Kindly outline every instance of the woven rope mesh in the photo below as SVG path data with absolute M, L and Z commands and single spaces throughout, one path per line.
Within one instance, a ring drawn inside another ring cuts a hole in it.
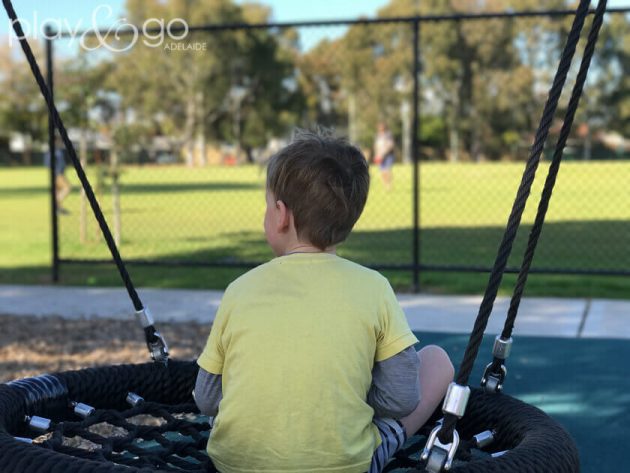
M 109 462 L 141 468 L 150 468 L 165 471 L 175 471 L 204 472 L 209 470 L 209 461 L 205 452 L 210 426 L 206 417 L 198 415 L 195 404 L 166 405 L 157 403 L 145 402 L 136 407 L 124 411 L 110 410 L 98 410 L 81 422 L 64 422 L 55 425 L 53 431 L 45 436 L 42 446 L 72 456 L 104 462 Z
M 196 363 L 171 361 L 167 367 L 156 363 L 105 367 L 55 374 L 57 382 L 51 383 L 49 377 L 43 382 L 37 378 L 17 384 L 0 385 L 0 470 L 4 473 L 99 473 L 198 472 L 215 471 L 205 452 L 209 428 L 208 418 L 199 415 L 191 395 L 197 371 Z M 466 415 L 457 425 L 462 440 L 452 471 L 456 473 L 507 472 L 579 472 L 578 454 L 572 439 L 558 424 L 538 409 L 503 394 L 486 394 L 478 389 L 473 389 Z M 431 428 L 426 428 L 410 439 L 387 467 L 386 472 L 421 471 L 418 458 Z M 52 427 L 44 436 L 29 430 L 23 419 L 28 415 L 40 415 L 52 419 Z M 496 439 L 486 453 L 471 448 L 470 437 L 485 430 L 494 430 Z M 86 403 L 96 408 L 95 413 L 83 419 L 74 414 L 70 405 L 71 401 Z M 143 397 L 146 401 L 133 408 L 125 402 L 128 391 Z M 14 436 L 37 438 L 37 444 L 29 444 L 16 440 Z M 504 450 L 510 451 L 499 458 L 490 458 L 489 453 Z

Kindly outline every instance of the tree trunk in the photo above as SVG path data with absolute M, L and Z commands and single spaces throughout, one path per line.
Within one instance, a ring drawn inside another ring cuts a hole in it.
M 459 132 L 457 128 L 457 124 L 450 127 L 449 134 L 449 139 L 450 153 L 449 160 L 453 162 L 458 162 L 460 158 L 459 155 Z
M 207 164 L 206 161 L 206 146 L 205 137 L 203 132 L 200 126 L 198 126 L 194 143 L 194 147 L 195 151 L 194 154 L 196 158 L 197 164 L 198 166 L 203 167 Z
M 204 96 L 202 91 L 200 91 L 195 94 L 196 111 L 196 137 L 199 166 L 205 167 L 207 163 L 206 136 L 205 135 L 205 123 L 204 119 L 205 115 L 204 110 Z
M 459 148 L 460 150 L 460 133 L 458 113 L 460 108 L 459 105 L 459 97 L 456 92 L 452 94 L 453 100 L 451 104 L 450 109 L 448 112 L 449 142 L 449 161 L 454 162 L 458 162 L 460 159 Z
M 481 134 L 480 130 L 481 124 L 480 118 L 478 117 L 476 109 L 474 106 L 471 106 L 470 117 L 471 117 L 470 124 L 471 122 L 470 139 L 470 152 L 471 158 L 474 162 L 478 163 L 481 159 L 482 149 L 481 140 L 480 138 Z
M 95 149 L 94 154 L 94 162 L 97 172 L 96 176 L 95 195 L 97 200 L 101 201 L 105 186 L 106 165 L 103 161 L 102 153 L 100 149 Z M 93 229 L 94 235 L 94 239 L 97 241 L 101 240 L 102 236 L 102 232 L 96 219 L 93 219 L 94 225 Z
M 404 163 L 412 163 L 411 137 L 411 127 L 411 106 L 408 99 L 404 98 L 401 104 L 402 137 L 402 157 Z
M 349 139 L 351 143 L 356 144 L 358 138 L 357 121 L 356 100 L 356 96 L 354 92 L 351 92 L 348 97 L 348 133 Z
M 585 160 L 590 160 L 592 156 L 592 136 L 590 127 L 589 126 L 586 134 L 584 138 L 583 152 L 582 159 Z
M 120 202 L 119 179 L 118 154 L 116 150 L 112 150 L 110 172 L 112 180 L 112 185 L 111 189 L 112 193 L 113 217 L 114 225 L 114 240 L 117 246 L 120 246 L 121 238 L 121 215 Z
M 184 152 L 186 164 L 189 167 L 194 167 L 194 163 L 195 147 L 194 142 L 192 139 L 188 139 L 184 144 Z
M 32 163 L 32 139 L 30 134 L 24 134 L 23 137 L 23 142 L 24 148 L 22 154 L 22 164 L 29 167 Z
M 80 210 L 79 239 L 81 244 L 85 244 L 87 240 L 87 201 L 85 191 L 82 186 L 81 190 L 80 205 Z M 80 137 L 80 144 L 79 148 L 80 162 L 84 170 L 87 166 L 87 142 L 85 128 L 83 128 Z
M 186 164 L 189 168 L 194 166 L 194 141 L 193 139 L 195 123 L 195 108 L 194 97 L 189 96 L 186 107 L 186 120 L 184 130 L 184 149 Z

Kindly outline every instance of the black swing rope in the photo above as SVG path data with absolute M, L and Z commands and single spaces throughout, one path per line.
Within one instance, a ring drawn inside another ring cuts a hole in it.
M 24 33 L 21 24 L 13 7 L 11 0 L 2 0 L 4 6 L 36 81 L 47 104 L 51 118 L 60 135 L 64 145 L 67 150 L 100 228 L 137 314 L 142 315 L 141 320 L 144 331 L 146 343 L 150 353 L 154 360 L 166 363 L 168 359 L 168 348 L 161 335 L 156 329 L 141 300 L 136 290 L 116 245 L 111 232 L 78 157 L 52 97 L 51 91 L 47 85 Z M 55 158 L 51 157 L 51 162 Z
M 501 335 L 501 339 L 509 339 L 511 336 L 521 299 L 535 251 L 542 229 L 548 207 L 559 170 L 564 148 L 569 134 L 582 93 L 584 85 L 600 30 L 603 23 L 603 18 L 606 8 L 607 0 L 599 0 L 582 59 L 563 124 L 558 138 L 541 197 L 535 220 L 530 233 L 521 268 L 519 272 L 510 304 L 507 317 Z M 500 363 L 500 359 L 494 358 L 493 367 L 499 368 L 495 363 Z
M 581 32 L 586 17 L 589 13 L 590 0 L 581 0 L 558 67 L 532 148 L 496 259 L 469 341 L 462 363 L 456 377 L 456 383 L 463 386 L 467 384 L 484 334 L 520 222 L 550 128 Z M 598 4 L 589 34 L 588 40 L 556 147 L 542 194 L 534 224 L 530 232 L 527 246 L 514 290 L 505 324 L 501 335 L 501 339 L 508 339 L 511 335 L 529 271 L 556 180 L 563 152 L 579 102 L 606 8 L 606 0 L 600 0 Z M 446 413 L 442 426 L 438 433 L 438 439 L 444 444 L 451 443 L 458 418 L 454 415 Z M 503 360 L 494 357 L 492 368 L 497 369 L 501 366 Z

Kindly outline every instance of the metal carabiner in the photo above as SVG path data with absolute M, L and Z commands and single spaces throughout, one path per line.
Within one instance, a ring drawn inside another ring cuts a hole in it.
M 451 443 L 445 444 L 439 441 L 437 435 L 442 427 L 441 422 L 431 431 L 424 449 L 420 457 L 421 461 L 428 461 L 425 469 L 431 473 L 438 473 L 444 470 L 449 471 L 460 443 L 458 432 L 453 430 L 453 439 Z
M 490 393 L 494 393 L 501 392 L 503 388 L 503 384 L 505 379 L 507 375 L 507 369 L 503 363 L 500 367 L 501 372 L 497 373 L 489 370 L 493 367 L 493 363 L 489 363 L 485 368 L 483 376 L 481 380 L 481 386 L 486 392 Z

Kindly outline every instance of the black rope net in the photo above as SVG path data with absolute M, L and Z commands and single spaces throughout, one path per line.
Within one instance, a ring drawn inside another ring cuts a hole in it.
M 191 394 L 198 369 L 194 362 L 172 362 L 167 366 L 156 363 L 114 366 L 47 375 L 13 382 L 0 386 L 0 438 L 0 471 L 8 472 L 62 471 L 70 473 L 87 471 L 126 472 L 167 471 L 172 472 L 201 472 L 214 471 L 205 450 L 210 429 L 209 419 L 199 414 Z M 46 432 L 41 432 L 31 426 L 29 420 L 36 416 L 51 420 Z M 82 418 L 74 410 L 77 403 L 94 408 Z M 128 399 L 130 392 L 141 397 L 132 406 Z
M 199 414 L 191 394 L 198 369 L 194 361 L 172 361 L 167 365 L 154 363 L 100 367 L 36 377 L 0 385 L 0 470 L 4 473 L 85 473 L 216 472 L 205 451 L 210 426 L 208 418 Z M 579 472 L 578 454 L 572 439 L 562 427 L 537 408 L 502 394 L 489 394 L 474 388 L 467 412 L 458 425 L 462 440 L 451 471 L 475 473 L 488 472 Z M 398 452 L 385 471 L 422 471 L 419 454 L 427 436 L 440 414 L 437 410 L 431 421 Z M 495 440 L 485 448 L 479 449 L 472 438 L 483 431 L 492 431 Z M 28 423 L 35 415 L 50 419 L 50 426 L 45 433 L 34 430 Z M 82 419 L 73 410 L 74 403 L 81 403 L 94 407 L 94 411 Z M 129 392 L 139 395 L 145 400 L 132 408 L 127 400 Z M 508 452 L 498 457 L 491 455 L 504 451 Z
M 210 427 L 207 418 L 196 413 L 194 403 L 171 405 L 152 402 L 141 402 L 138 406 L 122 411 L 107 409 L 99 409 L 82 421 L 77 422 L 67 421 L 55 424 L 51 432 L 35 439 L 34 443 L 61 453 L 102 462 L 108 462 L 140 468 L 148 468 L 166 471 L 207 471 L 208 457 L 204 453 Z

